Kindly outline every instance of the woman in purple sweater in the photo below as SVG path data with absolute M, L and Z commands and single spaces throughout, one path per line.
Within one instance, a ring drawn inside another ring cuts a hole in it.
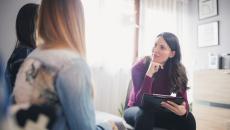
M 155 127 L 159 127 L 168 129 L 179 130 L 196 130 L 196 123 L 192 113 L 189 112 L 189 107 L 186 90 L 188 89 L 187 84 L 188 79 L 187 78 L 184 66 L 181 63 L 181 53 L 178 38 L 174 34 L 167 32 L 163 32 L 156 37 L 155 45 L 152 50 L 152 55 L 145 57 L 133 65 L 132 71 L 132 75 L 133 87 L 130 94 L 128 105 L 128 107 L 125 111 L 124 117 L 127 123 L 135 127 L 135 130 L 151 130 Z M 170 112 L 161 111 L 161 110 L 148 109 L 148 110 L 141 107 L 141 101 L 143 94 L 160 94 L 169 95 L 174 94 L 178 97 L 183 97 L 184 101 L 180 106 L 175 103 L 170 101 L 162 102 L 161 106 L 169 110 Z

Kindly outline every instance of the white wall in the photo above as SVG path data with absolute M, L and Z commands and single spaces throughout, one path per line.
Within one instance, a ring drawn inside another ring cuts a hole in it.
M 195 70 L 206 69 L 207 69 L 208 65 L 208 55 L 210 52 L 218 54 L 221 54 L 230 53 L 230 39 L 229 35 L 230 31 L 230 14 L 229 16 L 230 8 L 230 1 L 228 0 L 218 0 L 218 15 L 213 17 L 203 19 L 199 19 L 198 14 L 198 2 L 197 0 L 193 0 L 191 1 L 190 12 L 192 17 L 191 18 L 191 37 L 192 41 L 190 43 L 192 47 L 193 45 L 194 52 L 193 56 L 195 60 L 194 66 L 195 68 Z M 212 22 L 214 21 L 219 21 L 219 44 L 218 46 L 202 47 L 198 47 L 198 43 L 197 30 L 198 25 Z

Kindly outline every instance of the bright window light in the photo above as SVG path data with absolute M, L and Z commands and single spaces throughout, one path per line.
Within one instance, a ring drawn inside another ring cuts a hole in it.
M 130 70 L 134 52 L 133 45 L 134 47 L 134 35 L 135 27 L 134 20 L 135 16 L 134 9 L 134 0 L 85 0 L 84 3 L 85 10 L 86 32 L 87 56 L 88 61 L 91 66 L 98 67 L 105 67 L 110 71 L 114 71 L 123 68 L 129 68 Z

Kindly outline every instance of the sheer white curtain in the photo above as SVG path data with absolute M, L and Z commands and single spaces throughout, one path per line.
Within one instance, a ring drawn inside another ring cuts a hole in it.
M 102 66 L 106 68 L 113 72 L 119 69 L 124 68 L 129 68 L 132 62 L 133 52 L 135 22 L 134 19 L 135 14 L 134 9 L 134 0 L 85 0 L 84 3 L 85 8 L 86 26 L 87 57 L 90 64 L 94 66 Z
M 184 26 L 185 10 L 187 2 L 187 0 L 141 0 L 140 7 L 140 28 L 139 49 L 139 56 L 149 55 L 153 46 L 154 39 L 159 33 L 164 32 L 171 32 L 175 34 L 179 37 L 179 39 L 183 37 Z
M 121 103 L 123 103 L 126 95 L 126 91 L 130 77 L 130 69 L 132 64 L 134 45 L 135 18 L 134 5 L 134 0 L 84 0 L 83 2 L 85 9 L 86 33 L 87 55 L 88 64 L 89 63 L 93 73 L 93 77 L 95 84 L 95 102 L 97 110 L 101 110 L 116 114 L 118 113 L 118 109 Z
M 171 32 L 177 35 L 179 39 L 182 53 L 182 62 L 185 66 L 187 70 L 187 73 L 189 80 L 188 86 L 191 86 L 192 82 L 192 65 L 190 60 L 192 59 L 192 51 L 190 45 L 188 45 L 189 41 L 189 29 L 188 31 L 189 25 L 189 18 L 188 13 L 189 1 L 187 0 L 141 0 L 140 7 L 140 27 L 139 25 L 140 33 L 138 52 L 139 56 L 140 57 L 151 54 L 151 51 L 154 44 L 154 40 L 157 35 L 162 32 Z M 189 100 L 192 101 L 192 91 L 189 91 Z

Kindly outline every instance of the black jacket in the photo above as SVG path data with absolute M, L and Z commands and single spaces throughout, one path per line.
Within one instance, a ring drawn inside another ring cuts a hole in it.
M 7 65 L 5 73 L 6 82 L 8 87 L 9 93 L 10 94 L 12 93 L 16 78 L 16 76 L 21 65 L 26 57 L 31 53 L 34 48 L 23 46 L 19 46 L 15 48 L 9 59 L 7 63 Z

